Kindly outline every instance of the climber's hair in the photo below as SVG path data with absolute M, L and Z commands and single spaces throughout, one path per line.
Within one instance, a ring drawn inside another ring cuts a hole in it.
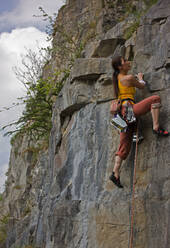
M 113 75 L 112 79 L 113 77 L 113 82 L 116 99 L 118 96 L 118 91 L 119 93 L 118 84 L 118 79 L 117 77 L 120 72 L 118 67 L 122 65 L 122 61 L 123 57 L 121 56 L 115 56 L 117 57 L 113 57 L 112 60 L 112 67 L 114 70 Z

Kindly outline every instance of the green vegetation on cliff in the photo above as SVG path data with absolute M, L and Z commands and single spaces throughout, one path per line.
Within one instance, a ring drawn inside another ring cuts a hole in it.
M 57 96 L 61 89 L 63 85 L 64 81 L 68 77 L 69 73 L 68 71 L 61 71 L 53 74 L 53 78 L 49 77 L 45 79 L 42 77 L 39 78 L 36 83 L 32 82 L 26 82 L 25 84 L 27 88 L 27 92 L 26 97 L 20 98 L 21 104 L 25 104 L 25 108 L 21 117 L 17 121 L 10 124 L 4 127 L 5 128 L 15 125 L 17 129 L 7 132 L 6 135 L 10 135 L 16 133 L 26 133 L 31 136 L 37 139 L 41 137 L 47 137 L 51 129 L 51 120 L 52 114 L 53 98 L 51 97 Z M 58 79 L 62 72 L 63 75 L 62 78 Z
M 5 242 L 7 237 L 7 227 L 9 220 L 9 216 L 10 218 L 9 214 L 7 214 L 0 217 L 0 244 L 5 246 Z
M 15 73 L 20 82 L 23 84 L 26 89 L 26 96 L 18 99 L 20 101 L 15 105 L 24 104 L 25 107 L 20 118 L 16 121 L 4 126 L 3 129 L 8 129 L 15 126 L 15 129 L 7 131 L 4 135 L 13 135 L 11 142 L 12 144 L 18 134 L 27 134 L 29 137 L 37 140 L 42 139 L 48 140 L 49 135 L 52 125 L 51 121 L 53 105 L 66 80 L 70 76 L 70 71 L 74 63 L 75 59 L 80 57 L 84 46 L 80 39 L 78 39 L 80 30 L 80 28 L 75 37 L 73 33 L 69 33 L 60 25 L 54 26 L 54 19 L 56 18 L 49 16 L 40 6 L 40 10 L 43 14 L 43 18 L 48 19 L 50 23 L 47 27 L 48 39 L 50 40 L 57 31 L 60 36 L 59 43 L 45 49 L 40 49 L 38 55 L 29 50 L 26 55 L 22 58 L 23 64 L 25 70 L 19 68 L 15 68 Z M 50 63 L 51 57 L 55 57 L 64 62 L 61 65 L 53 67 Z
M 143 9 L 143 10 L 138 11 L 135 5 L 127 3 L 125 3 L 125 13 L 126 13 L 124 17 L 122 18 L 124 19 L 128 16 L 130 15 L 133 16 L 134 20 L 131 26 L 126 29 L 124 36 L 125 39 L 129 39 L 138 28 L 140 24 L 140 18 L 144 15 L 145 15 L 148 10 L 152 7 L 152 5 L 156 4 L 159 1 L 157 0 L 143 0 L 143 2 L 145 6 Z

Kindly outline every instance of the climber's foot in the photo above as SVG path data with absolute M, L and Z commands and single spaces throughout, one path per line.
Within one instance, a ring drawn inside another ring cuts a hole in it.
M 120 177 L 116 178 L 115 174 L 113 171 L 109 178 L 117 187 L 122 188 L 123 188 L 123 187 L 120 182 Z
M 169 132 L 160 127 L 156 130 L 153 129 L 153 133 L 159 136 L 164 136 L 165 137 L 169 135 Z

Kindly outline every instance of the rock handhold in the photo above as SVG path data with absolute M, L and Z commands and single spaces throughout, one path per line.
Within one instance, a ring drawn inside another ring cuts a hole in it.
M 103 57 L 107 57 L 113 54 L 115 50 L 118 45 L 123 45 L 125 42 L 125 40 L 121 38 L 116 38 L 112 39 L 109 39 L 101 40 L 98 45 L 94 51 L 94 54 L 93 52 L 92 57 L 96 58 Z
M 107 58 L 99 58 L 101 59 L 95 58 L 92 58 L 88 59 L 77 59 L 71 73 L 71 82 L 75 81 L 76 80 L 96 80 L 103 74 L 108 74 L 112 73 L 111 63 L 111 59 Z

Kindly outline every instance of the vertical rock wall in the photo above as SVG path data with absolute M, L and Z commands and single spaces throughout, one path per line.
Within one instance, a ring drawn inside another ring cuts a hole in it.
M 128 158 L 124 163 L 121 173 L 121 179 L 124 186 L 123 190 L 116 188 L 108 179 L 114 165 L 114 155 L 119 142 L 119 134 L 109 125 L 110 120 L 109 107 L 113 94 L 111 60 L 111 55 L 121 53 L 133 58 L 133 73 L 143 71 L 148 87 L 143 91 L 138 92 L 137 96 L 138 100 L 156 93 L 161 96 L 163 106 L 160 117 L 160 123 L 168 129 L 170 100 L 169 96 L 170 62 L 170 32 L 169 28 L 170 20 L 170 1 L 162 0 L 152 7 L 142 19 L 137 32 L 128 40 L 124 40 L 124 32 L 129 24 L 124 21 L 116 24 L 101 35 L 99 39 L 89 43 L 86 47 L 83 58 L 77 60 L 55 104 L 53 114 L 52 127 L 48 152 L 40 152 L 37 160 L 33 163 L 32 150 L 25 154 L 26 162 L 22 161 L 21 156 L 16 157 L 15 150 L 22 152 L 29 145 L 20 140 L 21 147 L 16 143 L 13 147 L 11 155 L 11 172 L 7 181 L 9 185 L 6 192 L 6 206 L 15 218 L 10 218 L 6 248 L 23 247 L 29 245 L 41 248 L 123 248 L 128 247 L 129 241 L 131 198 L 132 175 L 134 154 L 133 148 Z M 148 114 L 141 119 L 145 139 L 139 147 L 137 163 L 137 177 L 135 199 L 134 224 L 134 248 L 168 248 L 170 244 L 169 238 L 170 226 L 170 207 L 169 196 L 170 174 L 169 151 L 170 142 L 169 138 L 163 139 L 155 137 L 151 131 L 151 116 Z M 82 12 L 89 7 L 87 3 L 79 1 L 70 1 L 63 11 L 67 13 L 66 8 L 73 9 L 80 7 Z M 11 175 L 21 181 L 22 186 L 20 196 L 11 190 Z M 31 175 L 31 183 L 28 188 L 28 174 Z M 30 212 L 26 207 L 29 198 Z M 90 4 L 101 4 L 101 2 L 92 3 Z M 24 214 L 22 207 L 26 208 Z M 25 170 L 23 166 L 25 162 Z

